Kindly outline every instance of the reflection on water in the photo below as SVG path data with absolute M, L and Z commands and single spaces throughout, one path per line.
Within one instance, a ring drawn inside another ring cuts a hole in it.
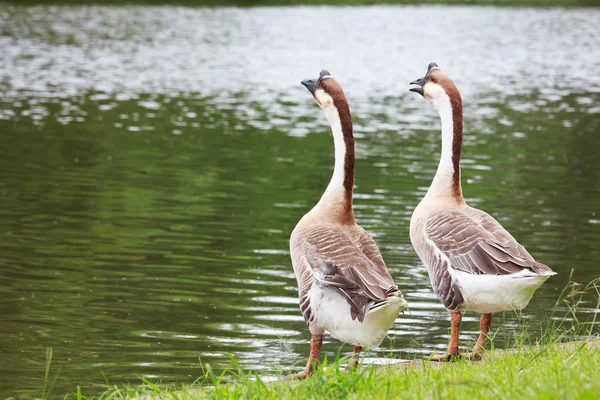
M 327 67 L 345 86 L 354 116 L 358 153 L 356 219 L 376 238 L 391 271 L 410 304 L 411 313 L 398 318 L 381 350 L 368 352 L 366 363 L 382 363 L 391 352 L 398 359 L 412 358 L 446 346 L 449 319 L 431 290 L 426 272 L 409 245 L 408 228 L 410 213 L 424 194 L 436 170 L 439 147 L 439 123 L 433 108 L 406 90 L 406 83 L 422 74 L 424 66 L 434 59 L 455 78 L 464 95 L 467 115 L 463 170 L 464 191 L 470 203 L 491 212 L 538 258 L 560 274 L 540 288 L 522 318 L 539 322 L 553 306 L 573 267 L 575 280 L 586 282 L 597 276 L 600 232 L 600 162 L 597 157 L 600 104 L 599 52 L 592 50 L 599 39 L 600 12 L 593 10 L 528 10 L 427 7 L 200 9 L 172 7 L 17 7 L 4 5 L 0 7 L 0 76 L 0 129 L 3 141 L 0 151 L 0 310 L 0 395 L 41 396 L 46 347 L 54 348 L 53 368 L 61 370 L 56 393 L 103 384 L 102 371 L 112 383 L 136 380 L 134 373 L 165 383 L 190 383 L 203 373 L 199 358 L 217 371 L 228 366 L 230 352 L 246 367 L 267 376 L 295 369 L 305 361 L 309 336 L 297 306 L 295 281 L 287 252 L 289 235 L 298 219 L 317 201 L 329 179 L 332 167 L 332 141 L 321 113 L 298 82 Z M 505 331 L 523 324 L 515 314 L 498 317 L 496 345 L 502 345 Z M 463 341 L 475 341 L 477 315 L 465 317 Z M 330 338 L 324 348 L 331 357 L 341 345 Z M 593 312 L 595 304 L 583 304 L 583 311 Z

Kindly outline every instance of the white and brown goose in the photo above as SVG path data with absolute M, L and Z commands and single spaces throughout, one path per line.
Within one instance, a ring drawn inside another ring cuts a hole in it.
M 413 213 L 410 224 L 410 235 L 413 246 L 427 269 L 434 291 L 451 315 L 451 337 L 447 354 L 432 358 L 437 361 L 449 360 L 458 357 L 458 336 L 462 316 L 461 311 L 467 309 L 483 314 L 480 320 L 480 335 L 469 358 L 479 358 L 484 350 L 484 342 L 490 328 L 492 313 L 507 310 L 521 310 L 527 305 L 536 289 L 540 287 L 546 279 L 555 274 L 549 267 L 536 261 L 496 220 L 483 211 L 468 206 L 464 200 L 461 187 L 460 172 L 463 132 L 463 117 L 461 96 L 453 81 L 434 63 L 430 63 L 425 76 L 411 83 L 410 91 L 418 93 L 435 106 L 441 118 L 442 142 L 441 157 L 437 171 L 428 192 Z
M 290 242 L 291 259 L 298 283 L 300 308 L 312 336 L 309 357 L 306 368 L 297 375 L 302 378 L 312 374 L 316 367 L 324 332 L 328 332 L 341 341 L 354 346 L 354 352 L 348 367 L 356 366 L 362 347 L 372 348 L 379 345 L 400 312 L 406 308 L 406 303 L 388 271 L 376 244 L 369 234 L 355 222 L 352 203 L 355 165 L 355 153 L 352 123 L 348 103 L 340 84 L 326 71 L 321 71 L 319 78 L 301 82 L 311 93 L 330 123 L 334 139 L 335 157 L 333 176 L 320 200 L 298 223 L 291 235 Z

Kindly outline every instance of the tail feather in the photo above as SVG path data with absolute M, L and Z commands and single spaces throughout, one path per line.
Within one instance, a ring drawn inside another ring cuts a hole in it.
M 400 313 L 408 308 L 408 305 L 404 298 L 402 294 L 395 285 L 395 290 L 388 294 L 388 297 L 384 300 L 372 303 L 368 309 L 368 312 L 374 311 L 378 309 L 394 303 L 399 303 L 401 306 Z
M 549 267 L 544 264 L 537 262 L 534 261 L 530 267 L 533 272 L 539 275 L 556 275 L 556 272 L 555 272 Z

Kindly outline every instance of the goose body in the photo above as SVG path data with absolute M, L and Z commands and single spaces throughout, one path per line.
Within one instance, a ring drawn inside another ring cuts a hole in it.
M 468 206 L 463 198 L 460 180 L 460 161 L 462 150 L 463 121 L 461 96 L 453 81 L 432 62 L 425 77 L 413 82 L 410 90 L 419 93 L 435 106 L 439 113 L 442 124 L 442 152 L 439 165 L 430 188 L 412 215 L 410 225 L 410 237 L 414 248 L 427 269 L 434 292 L 452 316 L 452 334 L 447 356 L 442 356 L 439 360 L 458 355 L 458 330 L 460 326 L 462 311 L 467 309 L 483 314 L 480 324 L 481 334 L 470 357 L 478 357 L 483 349 L 483 344 L 491 323 L 491 314 L 499 311 L 523 309 L 529 302 L 535 291 L 551 276 L 555 274 L 549 267 L 536 261 L 499 222 L 484 211 Z
M 489 214 L 464 204 L 437 204 L 426 197 L 419 205 L 412 216 L 410 234 L 413 246 L 426 267 L 435 293 L 449 311 L 471 310 L 483 314 L 522 309 L 528 304 L 535 291 L 554 273 L 544 265 L 536 262 L 530 254 Z
M 325 330 L 341 341 L 355 346 L 372 348 L 379 345 L 398 315 L 407 306 L 387 270 L 375 243 L 365 230 L 355 224 L 348 226 L 340 226 L 319 223 L 305 228 L 303 220 L 293 232 L 291 238 L 291 250 L 293 263 L 299 286 L 300 307 L 310 331 L 314 335 L 322 334 Z
M 326 71 L 322 71 L 319 78 L 302 82 L 311 92 L 331 125 L 335 149 L 335 163 L 333 175 L 327 188 L 319 201 L 298 223 L 291 235 L 290 242 L 291 259 L 298 284 L 300 308 L 312 336 L 310 356 L 305 370 L 298 375 L 304 378 L 313 372 L 322 341 L 322 336 L 325 330 L 338 339 L 354 346 L 354 355 L 351 364 L 355 365 L 362 347 L 378 347 L 400 312 L 406 308 L 406 303 L 388 271 L 376 244 L 369 234 L 355 222 L 352 206 L 355 160 L 351 118 L 347 101 L 340 86 Z

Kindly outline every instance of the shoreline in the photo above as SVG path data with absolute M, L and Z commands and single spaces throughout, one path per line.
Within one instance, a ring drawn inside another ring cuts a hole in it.
M 482 360 L 476 361 L 437 362 L 420 359 L 385 365 L 360 367 L 350 372 L 342 372 L 344 364 L 338 361 L 326 365 L 309 379 L 301 380 L 286 377 L 270 382 L 263 382 L 258 375 L 246 374 L 240 370 L 232 369 L 233 381 L 214 376 L 202 386 L 187 386 L 169 389 L 159 388 L 146 380 L 145 387 L 130 388 L 106 393 L 107 398 L 124 398 L 140 400 L 168 399 L 241 398 L 257 398 L 266 399 L 318 397 L 324 399 L 352 398 L 417 399 L 441 398 L 456 399 L 466 398 L 477 399 L 489 399 L 490 392 L 505 398 L 536 399 L 540 397 L 559 398 L 587 399 L 600 390 L 600 380 L 594 378 L 600 368 L 600 337 L 592 335 L 589 339 L 558 343 L 526 345 L 511 349 L 495 349 L 487 351 Z

